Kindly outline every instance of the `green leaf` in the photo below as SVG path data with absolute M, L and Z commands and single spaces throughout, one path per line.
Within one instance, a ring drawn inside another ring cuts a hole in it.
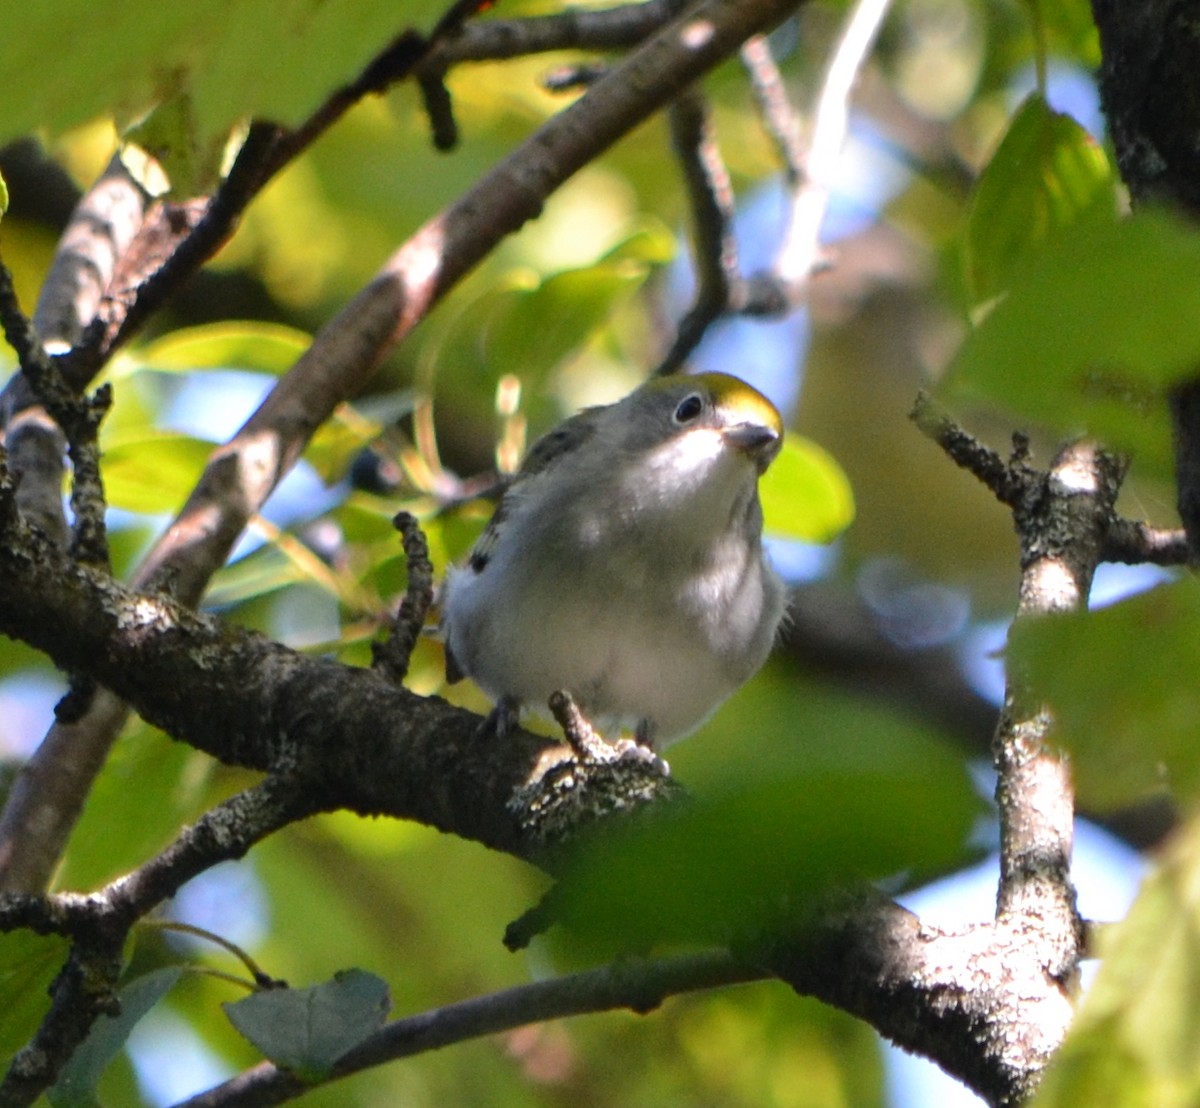
M 189 372 L 205 368 L 246 370 L 278 375 L 290 369 L 311 343 L 311 336 L 297 329 L 277 324 L 249 321 L 228 321 L 176 330 L 136 350 L 131 357 L 134 367 L 162 372 Z
M 274 989 L 260 991 L 240 1001 L 222 1005 L 237 1030 L 273 1062 L 313 1081 L 327 1075 L 336 1061 L 383 1026 L 391 1005 L 387 983 L 374 975 L 357 969 L 338 972 L 330 981 L 304 989 Z
M 516 375 L 522 383 L 522 412 L 534 427 L 563 415 L 550 400 L 545 384 L 554 372 L 598 340 L 623 306 L 645 282 L 655 268 L 672 258 L 675 247 L 671 234 L 658 224 L 649 221 L 588 264 L 543 275 L 536 267 L 508 265 L 501 274 L 489 267 L 451 296 L 430 319 L 420 354 L 420 376 L 454 393 L 456 404 L 466 404 L 480 420 L 492 417 L 493 389 L 506 374 Z
M 152 196 L 165 191 L 155 178 L 159 172 L 165 172 L 172 195 L 180 199 L 209 193 L 219 181 L 222 157 L 228 138 L 223 131 L 209 137 L 206 146 L 201 143 L 191 96 L 185 88 L 158 104 L 143 120 L 125 132 L 126 145 L 121 157 L 135 177 Z M 155 160 L 146 167 L 143 158 L 136 156 L 143 151 Z
M 174 985 L 184 973 L 182 966 L 171 966 L 153 971 L 137 978 L 121 988 L 118 995 L 120 1010 L 116 1016 L 100 1016 L 84 1041 L 71 1057 L 47 1097 L 55 1108 L 82 1108 L 96 1104 L 95 1090 L 104 1070 L 122 1048 L 136 1024 Z
M 218 609 L 267 595 L 307 579 L 306 573 L 275 544 L 265 543 L 249 554 L 220 568 L 214 576 L 212 584 L 205 594 L 205 604 Z
M 554 273 L 531 286 L 507 289 L 490 326 L 485 341 L 488 362 L 497 372 L 518 372 L 526 386 L 534 388 L 572 355 L 582 348 L 611 316 L 617 306 L 643 285 L 654 268 L 670 258 L 670 247 L 662 233 L 641 231 L 610 251 L 592 265 Z
M 1167 784 L 1186 798 L 1200 796 L 1200 751 L 1196 743 L 1196 721 L 1200 716 L 1200 690 L 1194 677 L 1200 669 L 1200 583 L 1189 579 L 1154 589 L 1100 610 L 1022 621 L 1015 628 L 1009 645 L 1013 663 L 1027 677 L 1034 695 L 1046 701 L 1056 721 L 1056 737 L 1072 750 L 1074 775 L 1080 799 L 1090 807 L 1102 809 L 1123 805 Z
M 1156 870 L 1149 876 L 1124 922 L 1102 928 L 1099 935 L 1100 968 L 1063 1046 L 1045 1076 L 1032 1108 L 1143 1108 L 1186 1108 L 1200 1102 L 1200 978 L 1195 970 L 1200 961 L 1200 825 L 1194 817 L 1176 835 Z
M 103 473 L 108 500 L 112 506 L 135 512 L 152 513 L 175 511 L 180 507 L 195 486 L 214 448 L 212 443 L 176 432 L 149 430 L 127 431 L 103 438 Z
M 168 845 L 176 837 L 181 826 L 197 819 L 203 812 L 229 794 L 229 785 L 222 786 L 218 769 L 208 756 L 176 741 L 135 717 L 126 727 L 92 787 L 70 848 L 56 879 L 65 888 L 94 888 L 132 869 Z M 144 796 L 155 796 L 155 804 L 145 805 Z
M 855 511 L 853 491 L 845 473 L 831 455 L 815 443 L 801 436 L 789 433 L 778 456 L 759 483 L 766 531 L 775 536 L 816 543 L 830 542 L 853 522 Z
M 1093 225 L 1114 222 L 1116 211 L 1114 175 L 1103 149 L 1074 118 L 1052 111 L 1036 93 L 1025 101 L 979 180 L 969 214 L 965 242 L 967 284 L 974 304 L 985 302 L 1012 286 L 1032 254 L 1064 229 L 1085 220 Z
M 0 93 L 0 142 L 43 128 L 55 134 L 102 114 L 136 117 L 165 95 L 187 94 L 191 98 L 196 147 L 204 149 L 244 118 L 260 118 L 293 127 L 315 109 L 329 92 L 351 80 L 379 50 L 408 27 L 425 32 L 435 16 L 418 0 L 362 0 L 351 8 L 335 4 L 282 6 L 273 0 L 195 0 L 187 4 L 165 4 L 142 0 L 106 0 L 98 4 L 75 0 L 8 7 L 4 15 L 4 40 L 11 45 Z M 70 64 L 47 66 L 45 60 L 60 54 L 68 44 Z M 264 28 L 270 28 L 270 49 L 264 49 Z
M 26 1044 L 46 1014 L 49 1004 L 48 991 L 53 980 L 66 960 L 70 948 L 67 940 L 57 936 L 38 936 L 26 930 L 0 935 L 0 995 L 5 999 L 0 1008 L 0 1058 L 9 1059 Z
M 1072 435 L 1088 433 L 1113 446 L 1134 451 L 1142 463 L 1168 476 L 1171 471 L 1170 436 L 1161 395 L 1171 384 L 1195 374 L 1200 358 L 1200 234 L 1191 226 L 1159 210 L 1141 210 L 1129 219 L 1103 228 L 1087 223 L 1067 229 L 1045 248 L 1005 299 L 967 336 L 944 382 L 942 393 L 953 404 L 990 406 Z

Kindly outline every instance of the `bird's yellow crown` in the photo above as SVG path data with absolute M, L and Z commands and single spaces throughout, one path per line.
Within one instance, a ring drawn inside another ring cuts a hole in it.
M 711 372 L 688 377 L 708 390 L 717 406 L 736 413 L 749 422 L 754 422 L 771 428 L 779 437 L 784 434 L 782 418 L 773 403 L 764 395 L 741 379 L 728 374 Z M 659 379 L 665 383 L 674 380 L 668 377 Z

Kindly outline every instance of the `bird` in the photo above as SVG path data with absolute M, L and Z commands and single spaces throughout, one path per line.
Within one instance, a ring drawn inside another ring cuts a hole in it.
M 629 727 L 640 747 L 653 751 L 693 732 L 765 663 L 785 612 L 785 586 L 764 552 L 758 482 L 780 450 L 784 432 L 780 414 L 764 395 L 734 375 L 705 373 L 654 377 L 616 403 L 583 409 L 542 436 L 529 451 L 464 564 L 449 569 L 443 588 L 441 623 L 448 683 L 469 677 L 496 702 L 488 727 L 498 735 L 512 730 L 524 709 L 542 710 L 556 694 L 566 693 L 593 727 L 606 734 Z

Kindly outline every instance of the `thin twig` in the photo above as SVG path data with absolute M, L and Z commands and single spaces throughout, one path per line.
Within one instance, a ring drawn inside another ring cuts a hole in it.
M 394 517 L 393 524 L 401 534 L 406 558 L 407 587 L 386 641 L 372 645 L 372 666 L 397 684 L 402 684 L 407 674 L 412 654 L 420 637 L 433 598 L 434 586 L 433 564 L 430 560 L 427 542 L 416 518 L 403 510 Z
M 74 470 L 71 501 L 74 518 L 71 549 L 74 556 L 91 564 L 108 567 L 108 552 L 105 521 L 106 506 L 99 466 L 98 429 L 112 399 L 111 386 L 105 385 L 91 398 L 81 397 L 69 387 L 55 359 L 46 353 L 31 321 L 21 312 L 8 268 L 0 261 L 0 320 L 6 338 L 17 354 L 22 373 L 40 404 L 64 432 Z
M 673 102 L 668 113 L 674 152 L 682 168 L 693 224 L 693 252 L 697 287 L 692 306 L 679 324 L 674 343 L 654 372 L 661 376 L 678 370 L 700 342 L 710 324 L 727 311 L 736 310 L 741 287 L 736 240 L 732 228 L 734 209 L 732 186 L 714 135 L 708 103 L 699 91 L 689 90 Z
M 97 894 L 130 926 L 172 895 L 189 880 L 220 862 L 241 858 L 255 844 L 284 827 L 316 813 L 321 807 L 320 790 L 285 773 L 274 774 L 224 801 L 184 828 L 172 844 L 130 873 L 112 882 Z
M 774 143 L 785 170 L 785 180 L 789 191 L 799 187 L 803 180 L 805 155 L 799 124 L 767 37 L 755 36 L 746 42 L 741 51 L 741 59 L 747 71 L 765 129 Z
M 107 504 L 100 465 L 99 428 L 112 403 L 112 384 L 104 383 L 92 396 L 79 398 L 82 418 L 74 436 L 68 434 L 68 449 L 72 467 L 71 507 L 73 518 L 71 554 L 75 559 L 97 567 L 110 568 L 106 521 Z
M 30 320 L 21 310 L 10 270 L 0 261 L 0 320 L 6 340 L 16 353 L 21 370 L 33 388 L 40 402 L 68 436 L 86 420 L 86 413 L 49 355 L 45 352 Z
M 227 1082 L 178 1104 L 176 1108 L 227 1108 L 274 1105 L 293 1098 L 306 1089 L 326 1084 L 383 1063 L 552 1019 L 623 1008 L 642 1013 L 651 1011 L 672 995 L 762 979 L 764 973 L 739 962 L 727 952 L 719 951 L 618 964 L 552 980 L 524 985 L 439 1008 L 390 1023 L 338 1062 L 330 1078 L 308 1085 L 289 1072 L 264 1062 Z
M 502 60 L 564 50 L 613 51 L 634 48 L 687 9 L 689 0 L 646 0 L 637 4 L 621 3 L 605 9 L 570 8 L 560 13 L 510 20 L 497 20 L 467 23 L 458 35 L 439 45 L 429 64 L 439 65 Z
M 1010 462 L 969 434 L 924 390 L 918 393 L 909 416 L 921 431 L 934 442 L 960 467 L 973 474 L 1005 505 L 1016 506 L 1027 489 L 1029 470 L 1017 456 Z
M 445 82 L 445 72 L 427 67 L 417 74 L 417 81 L 423 105 L 430 122 L 434 145 L 439 151 L 451 151 L 458 143 L 458 128 L 454 113 L 453 102 Z

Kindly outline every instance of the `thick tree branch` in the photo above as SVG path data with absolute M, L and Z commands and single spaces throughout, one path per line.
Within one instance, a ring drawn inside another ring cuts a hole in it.
M 540 857 L 545 844 L 544 820 L 555 818 L 554 837 L 562 839 L 571 824 L 546 794 L 557 789 L 556 766 L 572 760 L 569 748 L 521 731 L 501 743 L 479 734 L 480 717 L 398 687 L 377 673 L 299 654 L 281 645 L 197 613 L 166 597 L 132 593 L 103 573 L 74 562 L 12 514 L 10 488 L 4 498 L 9 507 L 0 529 L 0 631 L 36 646 L 63 667 L 88 674 L 133 705 L 146 720 L 229 764 L 280 773 L 306 782 L 310 804 L 417 820 L 523 857 Z M 597 767 L 590 777 L 576 766 L 573 779 L 562 784 L 562 801 L 578 805 L 585 820 L 588 788 L 628 790 L 646 802 L 672 791 L 674 785 L 653 766 Z M 523 808 L 514 798 L 533 796 L 541 788 L 540 806 Z
M 767 940 L 757 953 L 758 960 L 803 994 L 813 995 L 866 1020 L 898 1045 L 936 1060 L 940 1066 L 996 1107 L 1018 1105 L 1028 1093 L 1026 1068 L 1031 1057 L 1043 1064 L 1064 1030 L 1072 1010 L 1058 983 L 1048 977 L 1040 957 L 1040 935 L 1035 921 L 1008 917 L 953 932 L 925 926 L 913 914 L 873 893 L 867 893 L 838 910 L 829 910 L 793 937 Z

